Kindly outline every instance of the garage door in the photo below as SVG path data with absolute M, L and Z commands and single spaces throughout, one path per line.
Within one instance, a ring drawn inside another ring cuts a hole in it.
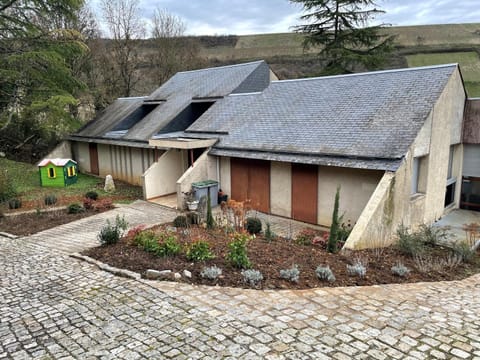
M 299 164 L 292 164 L 292 218 L 298 220 L 310 223 L 317 223 L 317 212 L 318 190 L 318 167 L 316 166 Z
M 480 177 L 480 145 L 464 145 L 464 153 L 463 176 Z
M 232 158 L 231 161 L 231 184 L 232 190 L 231 198 L 237 201 L 243 201 L 247 199 L 250 199 L 254 208 L 260 211 L 268 213 L 270 210 L 270 163 L 267 161 Z

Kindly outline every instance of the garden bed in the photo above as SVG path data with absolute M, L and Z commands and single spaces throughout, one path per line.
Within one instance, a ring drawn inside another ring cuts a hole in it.
M 0 231 L 19 236 L 26 236 L 80 219 L 94 215 L 107 210 L 107 209 L 98 211 L 90 210 L 74 214 L 69 214 L 66 209 L 57 209 L 59 210 L 33 212 L 15 215 L 7 216 L 0 218 Z
M 255 287 L 260 289 L 303 289 L 327 286 L 357 286 L 426 281 L 456 280 L 464 278 L 480 270 L 478 256 L 472 261 L 452 265 L 452 253 L 450 249 L 437 246 L 429 248 L 422 260 L 423 271 L 419 271 L 420 262 L 412 257 L 405 255 L 393 246 L 382 249 L 335 253 L 329 253 L 320 245 L 301 245 L 292 240 L 277 237 L 270 242 L 260 235 L 247 242 L 247 252 L 252 268 L 261 272 L 264 279 Z M 166 224 L 153 229 L 157 234 L 175 230 L 174 234 L 183 250 L 194 241 L 201 239 L 207 241 L 215 258 L 205 261 L 195 262 L 187 259 L 184 251 L 177 255 L 165 257 L 158 256 L 141 248 L 131 235 L 123 238 L 116 244 L 90 249 L 82 253 L 112 266 L 137 272 L 145 276 L 147 269 L 168 270 L 182 274 L 185 269 L 191 272 L 191 279 L 184 276 L 177 281 L 199 284 L 235 287 L 252 287 L 245 283 L 240 269 L 232 266 L 226 259 L 232 234 L 228 235 L 221 229 L 206 230 L 202 227 L 193 226 L 186 230 L 182 228 L 175 229 Z M 356 260 L 368 265 L 365 277 L 352 276 L 347 273 L 347 265 L 352 265 Z M 291 268 L 296 264 L 300 271 L 298 283 L 280 278 L 280 270 Z M 336 279 L 332 282 L 319 280 L 315 272 L 319 265 L 330 267 Z M 205 267 L 214 265 L 222 269 L 222 275 L 216 280 L 205 279 L 200 274 Z M 395 276 L 390 269 L 400 262 L 411 271 L 406 277 Z M 445 264 L 440 266 L 442 260 Z M 431 265 L 434 269 L 428 269 Z

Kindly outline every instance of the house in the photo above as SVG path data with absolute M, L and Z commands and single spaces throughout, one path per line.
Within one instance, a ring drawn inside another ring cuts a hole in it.
M 465 209 L 474 210 L 480 210 L 480 98 L 468 99 L 465 109 L 465 113 L 463 135 L 464 152 L 463 157 L 462 182 L 461 199 L 460 207 Z
M 41 186 L 48 187 L 61 187 L 73 184 L 77 182 L 77 163 L 70 159 L 55 158 L 51 159 L 47 158 L 41 161 L 38 165 L 39 169 L 40 180 Z
M 218 180 L 222 190 L 236 200 L 250 199 L 258 210 L 276 215 L 326 226 L 330 225 L 336 187 L 341 186 L 340 212 L 355 225 L 345 247 L 355 249 L 388 244 L 400 224 L 414 227 L 424 223 L 431 223 L 452 209 L 459 207 L 461 202 L 464 149 L 462 134 L 466 95 L 459 67 L 455 64 L 293 80 L 277 81 L 264 61 L 244 64 L 179 73 L 148 97 L 120 99 L 97 118 L 70 138 L 74 155 L 81 170 L 102 175 L 113 173 L 115 177 L 143 185 L 145 199 L 176 193 L 178 206 L 193 182 L 205 180 Z

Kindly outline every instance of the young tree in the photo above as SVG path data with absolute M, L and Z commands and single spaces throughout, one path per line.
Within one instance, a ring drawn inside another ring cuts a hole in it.
M 337 246 L 339 239 L 339 235 L 340 219 L 338 214 L 339 210 L 340 190 L 340 186 L 338 186 L 336 191 L 335 198 L 334 207 L 332 215 L 332 221 L 330 229 L 330 232 L 327 244 L 327 251 L 331 253 L 337 252 Z
M 319 54 L 320 58 L 325 64 L 324 74 L 336 74 L 353 72 L 359 69 L 375 69 L 381 66 L 392 49 L 394 37 L 379 32 L 386 25 L 368 26 L 369 20 L 373 20 L 375 16 L 385 12 L 376 8 L 375 0 L 289 0 L 292 2 L 301 4 L 306 13 L 300 18 L 309 22 L 308 24 L 295 26 L 295 31 L 307 34 L 304 43 L 305 47 L 318 46 L 320 50 Z
M 111 48 L 112 68 L 120 82 L 117 86 L 111 89 L 112 93 L 118 96 L 123 96 L 127 97 L 131 96 L 139 79 L 138 76 L 138 69 L 140 61 L 138 50 L 138 40 L 144 36 L 145 28 L 140 15 L 139 0 L 102 0 L 101 5 L 103 13 L 103 17 L 111 36 Z
M 153 51 L 148 57 L 155 82 L 155 86 L 159 86 L 166 81 L 177 72 L 186 69 L 190 69 L 195 67 L 201 63 L 199 55 L 199 47 L 197 43 L 194 39 L 185 37 L 186 24 L 182 19 L 175 15 L 170 13 L 164 9 L 156 9 L 152 18 L 151 41 L 153 44 Z

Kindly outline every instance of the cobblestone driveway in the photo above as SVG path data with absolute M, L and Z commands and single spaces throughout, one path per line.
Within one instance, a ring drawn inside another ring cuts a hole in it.
M 184 284 L 138 281 L 117 277 L 99 270 L 95 266 L 67 257 L 68 243 L 59 228 L 33 237 L 13 240 L 0 238 L 0 358 L 103 358 L 107 359 L 166 358 L 226 358 L 349 359 L 354 358 L 383 359 L 480 358 L 480 275 L 460 282 L 401 285 L 355 288 L 322 289 L 303 291 L 256 291 L 189 286 Z M 101 222 L 93 220 L 81 224 L 86 233 L 92 233 Z M 139 213 L 153 219 L 145 209 Z M 54 246 L 55 240 L 62 241 L 61 246 Z

